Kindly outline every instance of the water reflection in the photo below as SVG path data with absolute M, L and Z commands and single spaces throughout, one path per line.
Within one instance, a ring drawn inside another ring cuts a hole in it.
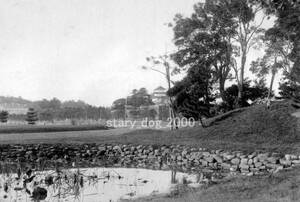
M 12 173 L 7 172 L 0 175 L 0 201 L 86 201 L 90 202 L 97 201 L 117 201 L 121 199 L 128 199 L 152 195 L 167 193 L 171 191 L 177 184 L 184 184 L 199 185 L 199 175 L 193 174 L 189 174 L 173 171 L 165 171 L 129 168 L 100 168 L 95 168 L 57 169 L 46 171 L 34 171 L 29 169 L 23 172 L 19 171 Z

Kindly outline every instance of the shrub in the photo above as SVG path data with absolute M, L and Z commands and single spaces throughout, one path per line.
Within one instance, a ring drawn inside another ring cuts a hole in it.
M 27 124 L 34 125 L 38 119 L 38 117 L 37 113 L 33 108 L 29 108 L 28 112 L 27 113 L 26 121 L 29 123 Z
M 6 111 L 1 111 L 0 114 L 0 122 L 2 123 L 6 123 L 8 121 L 8 117 L 9 113 Z

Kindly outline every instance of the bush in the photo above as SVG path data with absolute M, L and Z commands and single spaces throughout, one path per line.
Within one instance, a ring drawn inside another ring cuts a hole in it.
M 0 122 L 2 123 L 6 123 L 8 121 L 8 117 L 9 113 L 6 111 L 1 111 L 0 114 Z
M 29 123 L 27 124 L 34 125 L 38 119 L 38 117 L 37 113 L 33 108 L 29 108 L 28 113 L 27 111 L 27 116 L 26 121 Z

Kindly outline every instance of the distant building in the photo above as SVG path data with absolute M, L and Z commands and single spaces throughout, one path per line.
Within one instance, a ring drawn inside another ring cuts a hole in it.
M 151 97 L 153 102 L 156 104 L 154 105 L 163 105 L 168 104 L 168 95 L 167 97 L 166 92 L 167 90 L 161 86 L 157 87 L 159 88 L 154 89 L 154 90 Z
M 153 118 L 157 120 L 166 120 L 169 116 L 169 100 L 167 95 L 166 94 L 166 89 L 161 86 L 157 87 L 159 88 L 154 89 L 153 93 L 151 95 L 151 99 L 154 104 L 154 105 L 136 107 L 129 105 L 125 105 L 125 113 L 126 119 L 139 119 L 144 118 L 145 114 L 148 114 L 149 118 Z

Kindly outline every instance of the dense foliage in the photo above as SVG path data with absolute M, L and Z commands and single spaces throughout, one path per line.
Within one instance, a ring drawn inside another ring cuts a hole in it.
M 266 98 L 268 95 L 268 88 L 266 87 L 264 82 L 258 82 L 251 86 L 249 80 L 248 80 L 243 83 L 244 94 L 243 98 L 241 101 L 241 106 L 243 107 L 250 106 L 251 102 L 252 102 L 259 98 Z M 223 109 L 226 111 L 231 110 L 235 108 L 235 101 L 238 96 L 238 85 L 234 84 L 232 85 L 226 89 L 225 94 L 226 96 L 225 101 L 223 104 Z
M 207 1 L 195 4 L 193 13 L 188 17 L 179 14 L 175 15 L 174 22 L 169 24 L 173 29 L 174 35 L 174 43 L 178 49 L 170 55 L 180 70 L 187 71 L 187 76 L 177 83 L 167 93 L 174 98 L 174 106 L 176 111 L 187 117 L 198 118 L 202 116 L 211 116 L 214 109 L 225 111 L 240 107 L 248 106 L 258 98 L 270 98 L 274 96 L 273 89 L 274 81 L 277 75 L 281 75 L 282 82 L 279 89 L 282 96 L 286 98 L 294 98 L 299 99 L 300 95 L 300 17 L 300 5 L 294 0 L 272 0 L 268 1 L 256 0 L 205 0 Z M 248 54 L 251 48 L 264 49 L 264 54 L 255 61 L 247 62 Z M 244 74 L 249 69 L 257 78 L 258 82 L 254 80 L 254 84 L 246 79 Z M 266 30 L 262 26 L 266 20 L 270 20 L 272 16 L 275 21 L 274 26 Z M 210 101 L 217 98 L 223 99 L 220 107 Z M 225 81 L 235 79 L 236 82 L 226 89 Z M 264 83 L 271 77 L 269 87 Z
M 211 75 L 209 69 L 202 66 L 194 66 L 188 70 L 187 76 L 181 81 L 175 83 L 174 87 L 173 87 L 167 92 L 169 96 L 173 97 L 174 101 L 173 105 L 176 112 L 186 117 L 192 117 L 198 121 L 201 117 L 210 117 L 210 110 L 211 102 L 215 99 L 212 95 L 212 88 Z

